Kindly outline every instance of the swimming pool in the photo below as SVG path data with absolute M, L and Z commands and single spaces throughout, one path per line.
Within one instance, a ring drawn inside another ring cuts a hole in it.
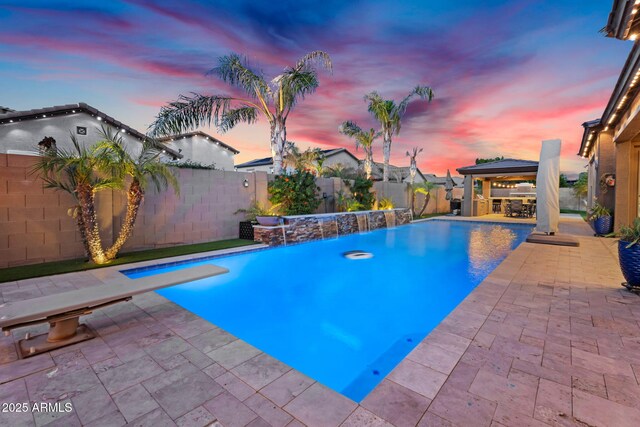
M 531 225 L 432 220 L 389 229 L 384 229 L 327 240 L 265 250 L 207 260 L 195 260 L 184 264 L 159 266 L 152 269 L 122 271 L 129 277 L 137 278 L 210 262 L 230 269 L 228 274 L 159 290 L 158 293 L 319 382 L 359 402 L 532 231 Z M 353 249 L 373 253 L 373 258 L 347 259 L 342 254 Z

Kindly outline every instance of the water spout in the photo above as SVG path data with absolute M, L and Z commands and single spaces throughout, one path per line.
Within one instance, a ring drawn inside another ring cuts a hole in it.
M 284 226 L 281 226 L 283 237 L 283 244 L 285 247 L 287 243 L 286 242 L 286 235 Z
M 392 228 L 396 226 L 396 221 L 395 212 L 393 211 L 384 211 L 385 219 L 387 228 Z

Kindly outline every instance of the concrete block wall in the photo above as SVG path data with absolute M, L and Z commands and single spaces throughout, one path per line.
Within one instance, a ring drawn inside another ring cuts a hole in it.
M 148 189 L 131 237 L 122 251 L 133 251 L 152 248 L 204 242 L 238 237 L 238 223 L 245 218 L 238 210 L 248 208 L 254 199 L 268 207 L 267 182 L 273 177 L 264 172 L 247 173 L 230 171 L 190 169 L 177 169 L 180 185 L 180 194 L 175 194 L 171 189 L 158 193 L 152 188 Z M 84 257 L 84 250 L 75 221 L 67 212 L 75 203 L 71 196 L 63 192 L 43 188 L 43 180 L 31 173 L 36 157 L 10 154 L 0 154 L 0 268 Z M 106 190 L 97 194 L 96 203 L 104 246 L 109 246 L 119 231 L 126 206 L 126 196 L 123 192 Z M 390 196 L 397 208 L 409 207 L 410 201 L 406 183 L 374 183 L 378 198 Z M 327 193 L 327 202 L 322 202 L 317 212 L 334 212 L 335 194 L 341 190 L 346 192 L 347 188 L 340 178 L 318 178 L 321 193 Z M 444 188 L 438 188 L 429 205 L 426 213 L 449 212 L 449 203 L 444 198 Z M 246 179 L 248 186 L 243 186 Z
M 84 249 L 74 221 L 67 213 L 69 208 L 74 205 L 73 198 L 65 193 L 43 188 L 42 181 L 35 175 L 30 173 L 36 157 L 0 154 L 0 268 L 18 265 L 32 264 L 69 258 L 76 258 L 84 256 Z
M 123 249 L 132 250 L 204 242 L 238 237 L 238 223 L 244 219 L 243 213 L 235 213 L 240 209 L 247 209 L 257 194 L 266 194 L 266 173 L 259 176 L 239 172 L 215 170 L 179 169 L 180 194 L 175 194 L 171 189 L 158 193 L 151 188 L 147 194 L 133 234 Z M 117 231 L 124 213 L 126 199 L 119 193 L 114 193 L 114 220 Z M 243 186 L 246 178 L 249 187 Z M 257 191 L 255 187 L 264 187 Z

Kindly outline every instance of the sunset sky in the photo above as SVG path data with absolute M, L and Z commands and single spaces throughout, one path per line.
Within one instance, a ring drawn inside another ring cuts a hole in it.
M 332 56 L 334 73 L 320 72 L 320 89 L 302 102 L 288 118 L 288 138 L 302 146 L 347 147 L 358 156 L 352 142 L 337 132 L 340 122 L 352 118 L 364 127 L 374 126 L 362 97 L 374 89 L 387 98 L 401 99 L 417 84 L 431 85 L 437 97 L 432 103 L 416 102 L 407 112 L 400 135 L 393 139 L 392 164 L 409 165 L 405 152 L 415 146 L 425 148 L 417 163 L 424 173 L 437 173 L 474 163 L 474 158 L 502 156 L 537 160 L 542 139 L 559 138 L 563 140 L 562 171 L 578 173 L 586 163 L 577 156 L 582 122 L 600 117 L 632 43 L 606 38 L 597 31 L 605 25 L 612 1 L 564 0 L 536 1 L 419 0 L 409 1 L 272 1 L 252 0 L 216 1 L 43 1 L 2 1 L 0 7 L 0 105 L 20 110 L 79 102 L 85 102 L 143 132 L 164 103 L 190 91 L 207 94 L 229 93 L 225 84 L 205 75 L 221 55 L 236 52 L 243 54 L 269 78 L 310 50 L 324 50 Z M 255 125 L 241 125 L 218 137 L 240 151 L 236 163 L 270 155 L 268 127 L 264 119 Z M 381 161 L 380 146 L 374 160 Z

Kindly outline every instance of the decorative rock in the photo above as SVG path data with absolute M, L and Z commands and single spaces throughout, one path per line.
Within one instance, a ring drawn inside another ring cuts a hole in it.
M 395 209 L 384 211 L 367 211 L 326 214 L 287 216 L 283 217 L 284 224 L 276 226 L 254 226 L 254 240 L 271 246 L 277 246 L 338 237 L 345 235 L 401 225 L 410 223 L 412 219 L 411 211 L 407 209 Z

